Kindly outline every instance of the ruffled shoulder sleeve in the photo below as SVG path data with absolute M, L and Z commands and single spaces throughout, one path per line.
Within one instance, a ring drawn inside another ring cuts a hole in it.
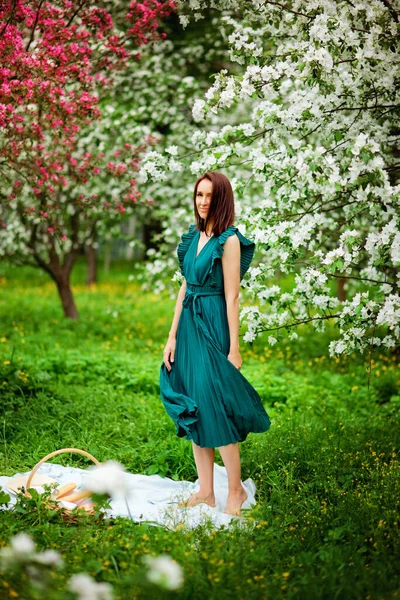
M 178 244 L 176 252 L 178 257 L 180 270 L 182 275 L 184 275 L 183 264 L 184 258 L 196 232 L 197 232 L 197 228 L 195 224 L 191 224 L 187 233 L 182 234 L 181 238 L 181 242 Z
M 210 270 L 211 274 L 211 284 L 216 286 L 216 281 L 214 265 L 215 261 L 222 258 L 224 250 L 224 245 L 228 237 L 237 234 L 240 242 L 241 255 L 240 258 L 240 282 L 249 268 L 253 258 L 255 250 L 255 243 L 243 235 L 236 226 L 229 226 L 224 232 L 220 234 L 213 250 L 211 266 Z

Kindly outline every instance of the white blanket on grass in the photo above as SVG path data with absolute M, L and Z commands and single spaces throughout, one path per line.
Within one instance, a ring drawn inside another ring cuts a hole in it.
M 106 510 L 106 517 L 129 517 L 129 512 L 134 522 L 151 522 L 152 526 L 162 525 L 170 529 L 175 529 L 178 525 L 183 528 L 192 528 L 209 523 L 215 528 L 229 525 L 232 520 L 238 525 L 245 520 L 224 513 L 228 494 L 228 482 L 226 469 L 214 463 L 214 483 L 216 506 L 213 508 L 203 503 L 191 508 L 178 508 L 177 505 L 180 500 L 188 498 L 195 492 L 199 490 L 199 479 L 194 482 L 184 481 L 175 481 L 169 478 L 156 475 L 144 475 L 127 473 L 128 493 L 125 500 L 113 499 L 110 502 L 111 509 Z M 72 481 L 77 484 L 76 492 L 80 490 L 87 472 L 83 469 L 55 464 L 47 462 L 40 466 L 36 473 L 54 478 L 61 486 Z M 255 505 L 255 496 L 256 488 L 252 478 L 241 483 L 249 496 L 241 508 L 247 509 Z M 17 473 L 12 477 L 0 476 L 0 488 L 11 496 L 9 504 L 3 508 L 12 508 L 16 501 L 16 496 L 5 487 L 8 481 L 18 475 L 29 475 L 30 471 L 26 473 Z

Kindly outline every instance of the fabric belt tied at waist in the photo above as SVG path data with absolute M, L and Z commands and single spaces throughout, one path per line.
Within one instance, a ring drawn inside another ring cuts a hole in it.
M 215 346 L 220 350 L 215 341 L 212 337 L 200 315 L 201 315 L 201 308 L 197 300 L 199 296 L 208 296 L 217 295 L 224 296 L 224 291 L 202 291 L 194 292 L 187 289 L 186 294 L 182 302 L 182 307 L 187 308 L 191 305 L 193 305 L 193 314 L 194 320 L 197 326 L 202 330 L 204 334 L 211 342 Z
M 198 296 L 220 295 L 224 295 L 224 291 L 202 291 L 194 292 L 187 289 L 186 294 L 181 305 L 186 308 L 192 303 L 193 305 L 193 310 L 195 314 L 202 313 L 198 306 L 196 301 Z

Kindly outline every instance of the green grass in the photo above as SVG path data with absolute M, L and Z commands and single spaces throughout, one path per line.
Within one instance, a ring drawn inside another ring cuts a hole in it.
M 39 548 L 57 548 L 65 558 L 67 568 L 54 578 L 54 598 L 62 598 L 66 577 L 84 570 L 97 579 L 112 583 L 117 598 L 168 598 L 168 593 L 142 583 L 141 556 L 167 552 L 183 566 L 186 580 L 178 597 L 188 599 L 345 599 L 349 598 L 380 599 L 397 598 L 400 581 L 399 569 L 400 553 L 398 521 L 399 497 L 399 433 L 400 377 L 397 358 L 385 352 L 373 356 L 371 381 L 368 389 L 368 356 L 329 359 L 328 342 L 336 336 L 332 326 L 322 335 L 305 326 L 299 330 L 300 340 L 268 347 L 264 339 L 258 339 L 251 347 L 242 343 L 243 373 L 260 394 L 273 424 L 265 434 L 251 434 L 241 446 L 242 479 L 253 478 L 257 487 L 257 506 L 250 512 L 246 528 L 209 532 L 205 526 L 191 531 L 171 531 L 119 519 L 68 525 L 56 515 L 39 521 L 37 514 L 3 512 L 0 516 L 0 545 L 7 545 L 11 536 L 22 530 L 33 536 Z M 0 474 L 7 475 L 30 470 L 45 454 L 68 445 L 86 449 L 101 461 L 112 458 L 121 462 L 132 473 L 154 474 L 193 481 L 197 478 L 190 442 L 178 438 L 159 398 L 158 376 L 164 348 L 176 299 L 141 293 L 138 285 L 128 281 L 129 265 L 117 264 L 109 275 L 100 274 L 100 283 L 89 291 L 84 284 L 84 264 L 79 264 L 74 276 L 74 289 L 80 315 L 79 322 L 64 320 L 54 286 L 46 276 L 30 269 L 3 269 L 0 284 L 0 420 Z M 21 583 L 11 574 L 0 574 L 0 598 L 20 597 Z M 52 460 L 85 468 L 89 463 L 85 458 L 69 454 Z M 217 451 L 216 462 L 223 464 Z

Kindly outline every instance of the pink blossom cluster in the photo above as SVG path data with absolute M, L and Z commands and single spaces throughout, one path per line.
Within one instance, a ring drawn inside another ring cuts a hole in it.
M 0 175 L 10 186 L 9 201 L 13 200 L 29 190 L 30 200 L 24 209 L 24 219 L 41 217 L 46 222 L 47 233 L 57 233 L 57 211 L 63 208 L 58 200 L 60 192 L 68 190 L 68 201 L 86 211 L 94 208 L 123 213 L 126 205 L 138 201 L 140 195 L 137 190 L 135 175 L 139 166 L 139 154 L 154 141 L 145 139 L 139 148 L 126 143 L 123 148 L 115 148 L 115 160 L 111 161 L 95 149 L 91 152 L 80 150 L 78 142 L 83 129 L 102 117 L 99 107 L 99 90 L 109 89 L 113 84 L 116 74 L 132 66 L 132 62 L 139 58 L 137 48 L 151 40 L 164 38 L 165 34 L 159 32 L 159 20 L 176 8 L 174 0 L 148 0 L 130 2 L 121 24 L 116 20 L 122 16 L 95 5 L 92 0 L 78 3 L 70 0 L 2 0 L 0 4 L 0 130 L 2 134 L 0 144 Z M 110 179 L 127 177 L 126 193 L 116 202 L 103 202 L 94 194 L 83 194 L 83 199 L 74 193 L 74 189 L 105 175 Z M 3 219 L 1 227 L 8 225 Z

